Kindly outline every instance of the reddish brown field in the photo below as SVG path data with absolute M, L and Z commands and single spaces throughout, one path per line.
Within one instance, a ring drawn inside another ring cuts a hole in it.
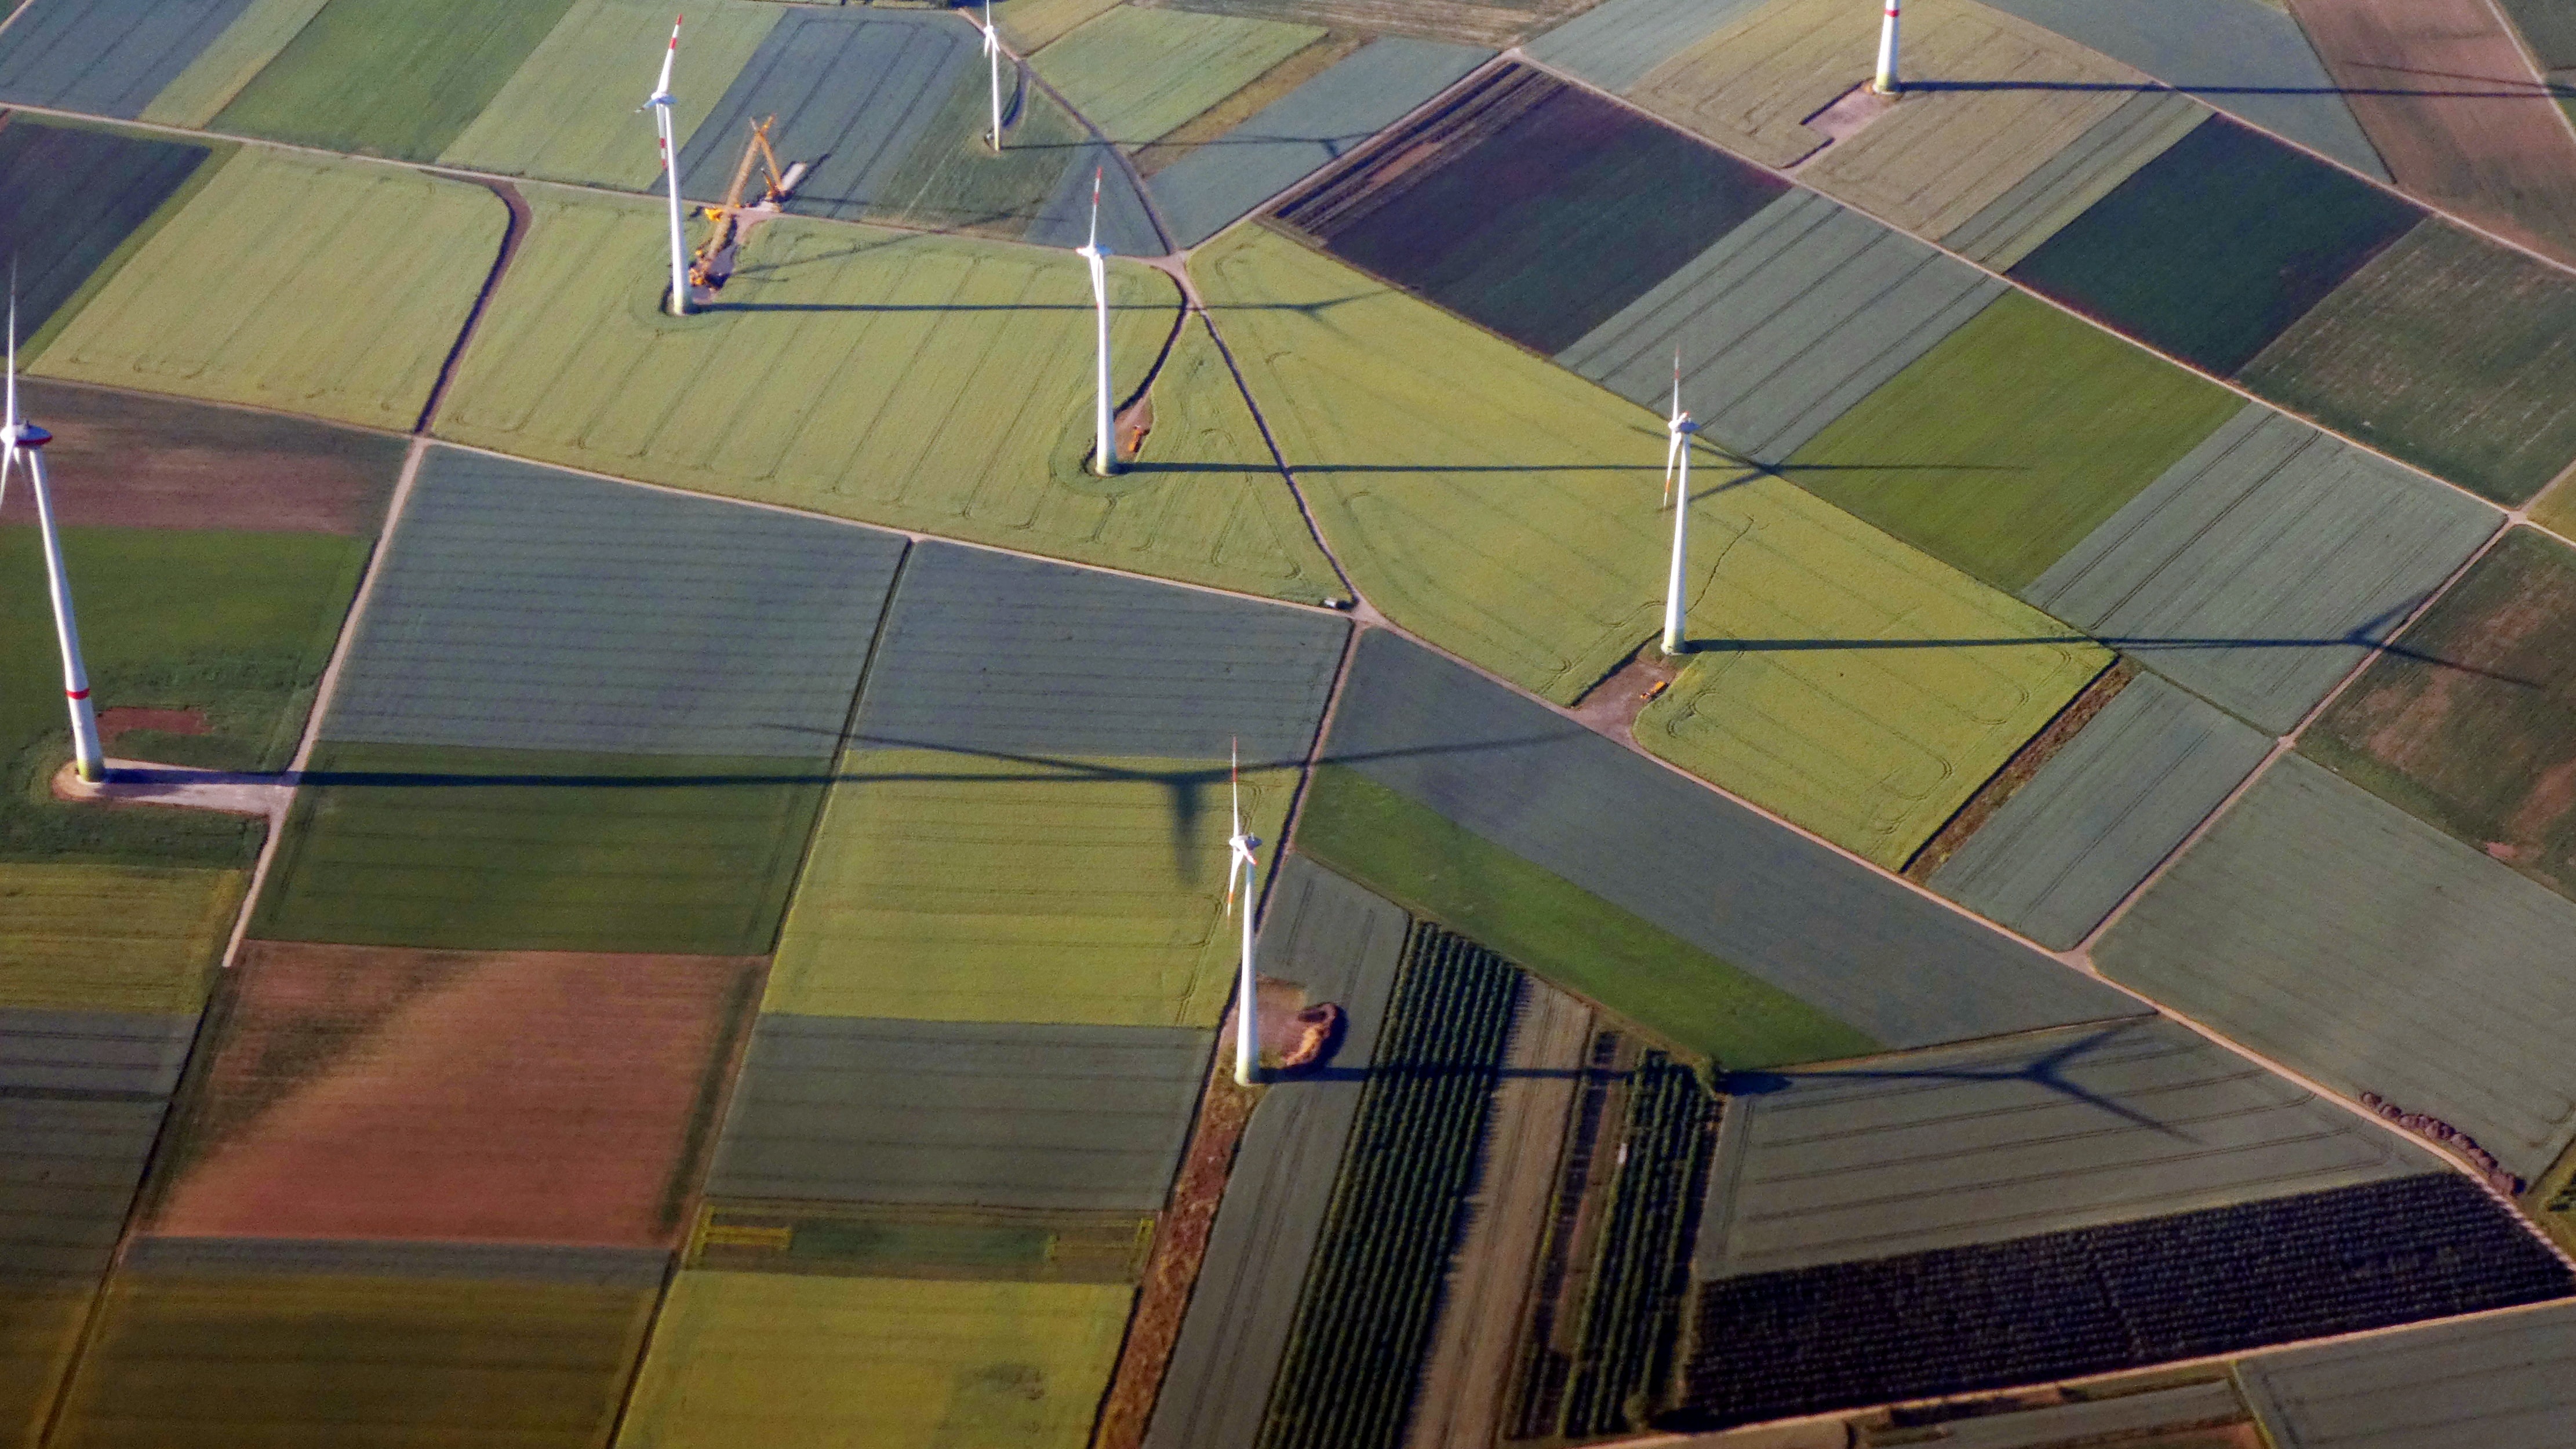
M 2560 259 L 2576 261 L 2576 139 L 2526 57 L 2487 0 L 2289 0 L 2294 13 L 2402 190 Z
M 659 1246 L 675 1240 L 740 1029 L 758 995 L 761 961 L 707 957 L 445 952 L 258 942 L 247 948 L 230 986 L 212 1068 L 186 1108 L 173 1169 L 158 1192 L 149 1230 L 162 1235 L 461 1240 Z
M 68 525 L 311 532 L 370 536 L 376 531 L 406 447 L 403 439 L 242 410 L 97 388 L 32 381 L 21 383 L 24 411 L 55 435 L 46 455 L 58 516 Z M 0 522 L 33 523 L 32 502 L 23 489 L 12 489 Z

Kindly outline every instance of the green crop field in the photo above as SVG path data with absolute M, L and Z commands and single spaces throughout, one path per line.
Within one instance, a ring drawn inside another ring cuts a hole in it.
M 617 1443 L 630 1449 L 838 1449 L 862 1441 L 874 1449 L 940 1449 L 1007 1445 L 1019 1449 L 1082 1449 L 1118 1352 L 1135 1289 L 1125 1284 L 948 1281 L 685 1271 L 670 1289 Z
M 1890 869 L 1896 869 L 2111 659 L 2109 653 L 2021 602 L 1984 586 L 1827 506 L 1730 517 L 1735 493 L 1721 493 L 1699 506 L 1716 517 L 1717 567 L 1691 605 L 1693 656 L 1676 682 L 1637 718 L 1634 737 L 1651 751 Z
M 244 871 L 71 864 L 0 863 L 0 1008 L 53 1008 L 159 1014 L 192 1014 L 202 1004 L 218 955 L 230 935 L 248 875 Z
M 652 1311 L 651 1295 L 628 1287 L 327 1276 L 170 1277 L 125 1273 L 111 1283 L 92 1339 L 70 1384 L 52 1443 L 91 1448 L 261 1445 L 285 1449 L 442 1444 L 570 1448 L 605 1443 Z
M 923 750 L 880 750 L 845 756 L 782 935 L 764 1009 L 814 1015 L 1172 1026 L 1215 1024 L 1231 991 L 1235 940 L 1225 918 L 1226 783 L 1224 762 L 1129 759 L 1027 763 L 1005 757 Z M 1246 814 L 1256 836 L 1276 840 L 1292 780 L 1285 770 L 1247 773 Z
M 2256 356 L 2238 378 L 2248 389 L 2500 503 L 2528 500 L 2576 458 L 2576 278 L 2447 223 L 2432 219 L 2400 238 Z
M 1326 33 L 1322 27 L 1185 11 L 1121 6 L 1103 14 L 1049 45 L 1031 60 L 1034 71 L 1112 142 L 1139 147 L 1161 137 L 1235 92 Z
M 1803 446 L 1784 468 L 1800 485 L 1934 555 L 2008 591 L 2020 589 L 2243 406 L 2240 397 L 2030 297 L 2003 296 Z
M 444 0 L 429 6 L 414 0 L 329 0 L 213 119 L 214 129 L 329 149 L 418 160 L 433 160 L 486 106 L 565 13 L 571 0 Z M 648 45 L 634 73 L 648 88 L 655 57 Z
M 263 938 L 422 947 L 753 955 L 768 952 L 823 790 L 819 765 L 773 759 L 693 758 L 327 743 L 317 749 L 256 912 L 254 931 Z
M 247 7 L 141 110 L 139 119 L 149 123 L 197 129 L 205 127 L 323 9 L 328 0 L 249 0 Z
M 632 109 L 654 75 L 674 7 L 660 0 L 576 0 L 492 99 L 437 157 L 443 163 L 466 168 L 640 190 L 656 185 L 661 171 L 651 118 Z M 674 124 L 683 147 L 723 96 L 729 83 L 758 48 L 781 14 L 780 6 L 758 0 L 698 0 L 686 6 L 683 53 L 675 68 Z
M 31 1449 L 41 1441 L 54 1392 L 77 1347 L 94 1294 L 88 1286 L 70 1288 L 10 1283 L 0 1286 L 0 1442 Z
M 267 407 L 402 431 L 412 429 L 493 262 L 508 220 L 502 202 L 481 188 L 391 169 L 246 148 L 227 161 L 196 198 L 159 230 L 34 360 L 33 371 L 50 376 Z
M 1541 976 L 1590 998 L 1674 1044 L 1738 1069 L 1862 1055 L 1880 1049 L 1872 1038 L 1344 767 L 1326 766 L 1316 773 L 1299 817 L 1298 850 L 1419 912 L 1440 920 Z
M 131 528 L 66 528 L 63 545 L 96 706 L 197 711 L 203 733 L 138 732 L 109 742 L 114 756 L 229 769 L 277 769 L 289 761 L 370 549 L 369 540 L 333 535 Z M 54 803 L 46 783 L 69 754 L 67 717 L 57 688 L 60 664 L 34 528 L 0 528 L 0 576 L 25 584 L 0 593 L 0 668 L 25 685 L 0 698 L 0 756 L 7 768 L 0 801 L 0 858 L 69 858 L 136 863 L 248 864 L 261 836 L 256 821 L 198 811 L 146 809 L 103 812 Z
M 442 436 L 546 461 L 1307 602 L 1339 593 L 1228 374 L 1204 340 L 1187 333 L 1154 388 L 1155 411 L 1187 422 L 1149 437 L 1139 466 L 1114 480 L 1089 476 L 1091 299 L 1080 259 L 1013 246 L 780 220 L 760 228 L 720 307 L 687 320 L 661 316 L 661 212 L 650 202 L 538 194 L 533 234 L 500 290 L 436 425 Z M 1113 344 L 1122 395 L 1134 392 L 1179 320 L 1176 289 L 1148 268 L 1113 265 Z M 791 372 L 762 361 L 782 355 L 813 364 Z
M 2512 530 L 2398 639 L 2399 651 L 2383 653 L 2300 739 L 2301 752 L 2472 845 L 2571 896 L 2576 896 L 2576 565 L 2576 548 L 2533 529 Z

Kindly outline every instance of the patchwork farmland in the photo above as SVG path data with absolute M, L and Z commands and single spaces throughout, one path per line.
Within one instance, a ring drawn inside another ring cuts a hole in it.
M 2537 0 L 2382 17 L 2361 0 L 1920 0 L 1875 89 L 1877 16 L 1830 0 L 1013 0 L 978 7 L 712 0 L 680 21 L 640 0 L 24 0 L 0 16 L 0 242 L 14 256 L 10 443 L 0 543 L 0 1445 L 1514 1449 L 1706 1431 L 1710 1448 L 2306 1449 L 2558 1439 L 2576 1350 L 2576 1092 L 2562 1045 L 2575 865 L 2562 617 L 2576 601 L 2562 98 L 2576 35 Z

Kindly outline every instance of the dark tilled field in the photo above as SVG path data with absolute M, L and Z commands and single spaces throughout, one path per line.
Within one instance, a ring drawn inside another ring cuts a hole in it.
M 2562 1297 L 2576 1288 L 2567 1269 L 2473 1182 L 2446 1173 L 2221 1209 L 1842 1266 L 1787 1271 L 1703 1284 L 1694 1359 L 1685 1369 L 1684 1421 L 1721 1425 L 1864 1404 L 2055 1380 Z
M 209 147 L 41 122 L 24 116 L 0 117 L 0 252 L 16 262 L 19 337 L 34 334 L 158 207 L 170 198 L 212 153 Z
M 1280 219 L 1319 238 L 1335 254 L 1546 354 L 1571 345 L 1788 189 L 1785 183 L 1620 106 L 1524 66 L 1507 66 L 1477 80 L 1448 105 L 1373 143 L 1277 211 Z
M 2010 269 L 2010 277 L 2177 357 L 2223 375 L 2232 373 L 2418 220 L 2421 212 L 2405 201 L 2223 117 L 2197 127 Z

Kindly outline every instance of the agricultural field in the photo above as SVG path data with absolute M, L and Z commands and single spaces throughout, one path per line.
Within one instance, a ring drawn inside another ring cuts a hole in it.
M 1903 1054 L 1850 1069 L 1824 1068 L 1729 1081 L 1732 1094 L 1702 1216 L 1694 1272 L 1710 1280 L 2013 1241 L 2031 1236 L 2443 1172 L 2440 1160 L 2179 1026 L 2156 1019 L 2143 1024 L 2069 1028 L 2010 1041 Z
M 1393 123 L 1487 62 L 1490 50 L 1392 35 L 1361 44 L 1231 126 L 1178 132 L 1144 162 L 1151 172 L 1147 187 L 1173 247 L 1193 249 L 1348 150 L 1353 141 Z M 1255 85 L 1241 94 L 1265 94 L 1270 87 Z M 1328 54 L 1320 44 L 1310 55 Z
M 905 543 L 898 535 L 573 475 L 517 461 L 434 446 L 425 455 L 336 685 L 328 738 L 366 743 L 779 758 L 824 766 L 834 754 Z
M 1716 1280 L 1700 1290 L 1695 1355 L 1684 1367 L 1685 1409 L 1677 1421 L 1713 1427 L 1848 1406 L 2054 1380 L 2562 1297 L 2571 1287 L 2571 1273 L 2477 1185 L 2449 1172 L 2033 1237 L 1997 1244 Z
M 19 325 L 23 337 L 35 338 L 66 303 L 113 272 L 132 248 L 129 243 L 214 153 L 211 148 L 92 128 L 55 125 L 24 115 L 0 120 L 0 248 L 16 260 Z
M 1995 301 L 1814 437 L 1783 466 L 1799 485 L 1946 562 L 2003 589 L 2020 591 L 2243 407 L 2241 398 L 2026 296 L 2006 295 Z
M 2495 532 L 2501 520 L 2492 508 L 2268 408 L 2248 405 L 2022 591 L 2028 601 L 2134 654 L 2150 667 L 2273 734 L 2286 734 Z
M 112 1280 L 49 1442 L 62 1445 L 357 1446 L 417 1444 L 425 1432 L 445 1444 L 576 1448 L 605 1441 L 652 1314 L 652 1289 L 641 1285 L 283 1274 L 150 1273 L 127 1270 Z
M 250 0 L 244 5 L 221 4 L 214 8 L 233 12 L 230 19 L 142 109 L 137 119 L 154 124 L 201 130 L 291 42 L 329 0 Z
M 2367 1449 L 2441 1443 L 2511 1443 L 2554 1433 L 2576 1410 L 2576 1383 L 2563 1370 L 2576 1351 L 2576 1308 L 2559 1305 L 2464 1323 L 2433 1326 L 2339 1345 L 2289 1350 L 2252 1357 L 2236 1366 L 2239 1379 L 2272 1439 L 2284 1449 Z
M 1121 5 L 1083 24 L 1033 56 L 1030 67 L 1060 98 L 1114 144 L 1134 149 L 1159 140 L 1326 35 L 1322 26 Z
M 450 0 L 430 9 L 402 0 L 329 0 L 209 123 L 217 131 L 337 151 L 424 161 L 435 159 L 473 121 L 565 13 L 571 0 Z
M 1402 909 L 1293 853 L 1277 871 L 1259 948 L 1261 974 L 1345 1008 L 1345 1028 L 1329 1074 L 1304 1079 L 1287 1091 L 1265 1091 L 1254 1105 L 1210 1230 L 1206 1252 L 1141 1444 L 1158 1449 L 1212 1442 L 1251 1444 L 1258 1438 L 1335 1189 L 1389 1010 L 1392 988 L 1415 926 Z
M 2571 987 L 2557 961 L 2576 920 L 2576 905 L 2298 755 L 2282 758 L 2112 926 L 2093 951 L 2102 972 L 2332 1089 L 2357 1098 L 2363 1091 L 2448 1124 L 2524 1179 L 2539 1176 L 2576 1137 L 2576 1093 L 2554 1030 Z
M 413 429 L 489 273 L 508 220 L 501 200 L 477 187 L 403 171 L 246 148 L 223 163 L 195 198 L 156 232 L 33 360 L 38 375 L 258 406 L 398 431 Z M 325 218 L 278 239 L 280 217 Z
M 770 1015 L 756 1026 L 709 1177 L 708 1193 L 728 1199 L 935 1204 L 1044 1209 L 1150 1212 L 1164 1202 L 1205 1079 L 1211 1044 L 1206 1031 L 1173 1028 L 941 1022 Z
M 1898 869 L 2012 754 L 2111 661 L 2108 654 L 2040 614 L 1828 509 L 1804 516 L 1724 518 L 1719 529 L 1733 541 L 1695 606 L 1693 620 L 1723 621 L 1693 633 L 1691 657 L 1678 679 L 1637 717 L 1633 735 L 1646 749 L 1879 864 Z
M 2453 214 L 2563 261 L 2576 261 L 2576 136 L 2497 7 L 2468 0 L 2286 0 L 2400 188 Z
M 2419 222 L 2424 213 L 2399 197 L 2222 117 L 2195 127 L 2010 268 L 2012 279 L 2186 362 L 2221 376 L 2235 372 L 2367 262 Z
M 2563 894 L 2576 895 L 2576 801 L 2559 782 L 2576 778 L 2576 733 L 2570 726 L 2571 652 L 2576 644 L 2576 549 L 2534 529 L 2514 529 L 2396 641 L 2300 739 L 2301 753 Z
M 1930 872 L 1926 882 L 1936 891 L 2055 950 L 2072 949 L 2218 806 L 2270 751 L 2272 739 L 2180 689 L 2150 675 L 2135 678 Z
M 1449 918 L 1463 932 L 1504 925 L 1540 942 L 1596 932 L 1621 946 L 1616 957 L 1523 958 L 1517 937 L 1479 936 L 1524 966 L 1603 1004 L 1669 1042 L 1740 1067 L 1846 1056 L 2138 1014 L 2140 1007 L 1742 807 L 1678 783 L 1672 772 L 1411 644 L 1373 631 L 1363 637 L 1322 758 L 1398 797 L 1347 833 L 1346 860 L 1377 849 L 1387 863 L 1361 881 L 1398 898 L 1444 892 L 1489 915 Z M 1325 782 L 1301 815 L 1300 846 L 1325 823 Z M 1678 955 L 1658 933 L 1676 937 L 1706 955 Z M 1532 887 L 1552 875 L 1574 891 Z
M 203 1003 L 246 887 L 246 871 L 68 863 L 7 862 L 0 869 L 0 1006 L 192 1016 Z
M 1564 351 L 1783 194 L 1786 184 L 1604 99 L 1526 66 L 1506 65 L 1486 72 L 1429 113 L 1383 134 L 1270 213 L 1343 259 L 1543 354 Z M 1601 259 L 1577 271 L 1563 264 L 1571 254 Z
M 316 749 L 254 916 L 253 933 L 267 939 L 452 949 L 758 955 L 771 950 L 829 775 L 812 763 L 764 757 L 693 757 L 325 742 Z
M 1172 348 L 1152 391 L 1157 423 L 1133 469 L 1112 480 L 1088 475 L 1092 308 L 1080 261 L 1035 250 L 784 220 L 764 224 L 718 305 L 686 320 L 660 314 L 661 210 L 648 201 L 538 192 L 531 236 L 500 287 L 435 424 L 440 437 L 537 460 L 1311 603 L 1340 594 L 1214 345 L 1196 329 L 1180 332 L 1179 297 L 1169 280 L 1137 265 L 1112 264 L 1113 340 L 1121 396 L 1142 388 L 1168 341 Z M 739 360 L 776 351 L 831 361 L 794 374 L 746 369 Z M 1240 485 L 1211 498 L 1209 475 Z
M 1558 363 L 1661 415 L 1670 410 L 1671 360 L 1681 354 L 1681 402 L 1703 426 L 1703 436 L 1758 462 L 1778 464 L 2008 290 L 2004 284 L 1816 192 L 1789 191 L 1556 355 Z
M 1943 245 L 1987 267 L 2007 271 L 2211 117 L 2207 108 L 2178 93 L 2157 91 L 2133 96 L 1982 209 L 1942 235 Z
M 1145 0 L 1169 8 L 1316 25 L 1380 36 L 1413 37 L 1439 42 L 1457 42 L 1498 49 L 1541 32 L 1568 15 L 1586 8 L 1586 0 L 1413 0 L 1397 6 L 1382 0 Z
M 0 39 L 0 101 L 57 108 L 128 119 L 138 116 L 255 0 L 104 0 L 39 0 L 17 10 Z
M 1696 41 L 1770 2 L 1766 0 L 1605 0 L 1528 42 L 1522 49 L 1534 61 L 1615 94 L 1625 94 L 1669 56 L 1690 49 Z
M 1134 1289 L 1124 1284 L 987 1282 L 687 1271 L 673 1281 L 618 1437 L 620 1446 L 760 1445 L 765 1449 L 820 1449 L 848 1444 L 861 1425 L 870 1444 L 892 1449 L 994 1444 L 1080 1449 L 1088 1439 L 1097 1403 L 1114 1362 Z
M 436 155 L 442 165 L 639 191 L 658 183 L 660 167 L 652 118 L 634 112 L 635 97 L 652 81 L 668 31 L 670 6 L 651 0 L 574 0 L 484 107 Z M 784 13 L 780 6 L 757 0 L 700 0 L 687 6 L 684 57 L 675 65 L 673 123 L 683 152 Z M 613 56 L 631 56 L 631 67 L 604 63 Z M 738 154 L 740 135 L 734 133 L 722 142 Z M 720 200 L 721 188 L 704 196 Z
M 2388 170 L 2354 116 L 2351 105 L 2282 0 L 2161 0 L 2156 23 L 2144 24 L 2126 7 L 2097 0 L 1984 0 L 1989 5 L 2046 28 L 2172 86 L 2215 110 L 2277 135 L 2371 177 L 2387 180 Z
M 2527 501 L 2576 459 L 2576 298 L 2576 278 L 2437 219 L 2428 219 L 2380 254 L 2253 359 L 2238 376 L 2248 390 L 2506 506 Z
M 711 1106 L 757 996 L 760 962 L 744 959 L 425 951 L 253 941 L 229 976 L 207 1063 L 157 1171 L 146 1230 L 165 1237 L 477 1242 L 667 1248 L 697 1174 Z
M 319 424 L 290 417 L 103 388 L 21 380 L 21 405 L 55 435 L 46 450 L 56 516 L 67 528 L 137 528 L 316 534 L 371 540 L 381 531 L 390 494 L 408 451 L 404 440 L 384 434 Z M 33 523 L 35 510 L 25 494 L 14 490 L 0 509 L 0 523 Z M 84 619 L 96 605 L 81 603 Z

